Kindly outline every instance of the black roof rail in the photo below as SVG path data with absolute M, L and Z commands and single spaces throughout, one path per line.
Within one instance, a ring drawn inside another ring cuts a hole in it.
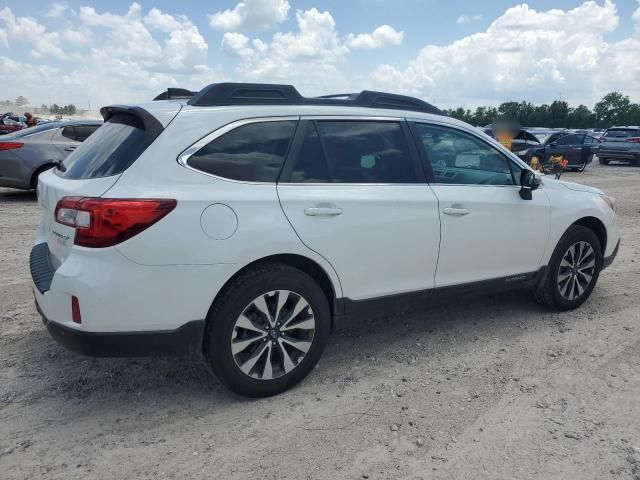
M 329 95 L 315 98 L 304 97 L 291 85 L 240 83 L 218 83 L 208 85 L 193 96 L 188 103 L 193 106 L 221 106 L 244 105 L 302 105 L 347 106 L 417 111 L 434 114 L 445 115 L 441 110 L 430 104 L 414 97 L 366 90 L 359 93 Z
M 197 92 L 194 92 L 187 89 L 179 88 L 167 88 L 167 90 L 157 95 L 153 100 L 154 101 L 162 100 L 183 99 L 188 99 L 193 97 Z

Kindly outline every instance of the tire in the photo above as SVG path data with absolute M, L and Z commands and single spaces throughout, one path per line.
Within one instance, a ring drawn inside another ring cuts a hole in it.
M 609 159 L 601 158 L 599 158 L 599 163 L 602 165 L 608 165 L 610 161 Z
M 311 277 L 302 271 L 282 264 L 264 264 L 241 275 L 228 286 L 215 301 L 207 316 L 204 343 L 204 354 L 214 374 L 233 392 L 248 397 L 266 397 L 280 393 L 294 386 L 307 376 L 317 363 L 327 342 L 330 331 L 331 315 L 328 301 L 322 289 Z
M 596 234 L 591 230 L 583 226 L 573 225 L 567 230 L 558 243 L 549 263 L 545 277 L 539 288 L 534 291 L 534 296 L 538 302 L 550 308 L 560 311 L 574 309 L 581 305 L 590 295 L 597 282 L 603 263 L 602 247 Z M 570 250 L 576 248 L 572 251 L 577 257 L 577 271 L 570 266 L 572 262 Z M 592 267 L 586 267 L 592 263 Z M 581 251 L 583 256 L 581 261 Z M 575 276 L 571 273 L 575 271 Z

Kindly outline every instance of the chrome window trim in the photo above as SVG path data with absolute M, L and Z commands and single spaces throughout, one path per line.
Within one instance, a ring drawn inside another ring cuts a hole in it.
M 209 143 L 227 133 L 242 126 L 255 123 L 262 123 L 278 121 L 299 121 L 301 116 L 264 117 L 248 118 L 234 121 L 223 126 L 206 135 L 186 149 L 182 153 L 178 155 L 177 162 L 183 167 L 198 173 L 221 180 L 231 182 L 243 184 L 262 185 L 276 185 L 277 181 L 271 182 L 250 181 L 242 180 L 237 180 L 212 174 L 198 169 L 191 166 L 187 163 L 190 157 Z

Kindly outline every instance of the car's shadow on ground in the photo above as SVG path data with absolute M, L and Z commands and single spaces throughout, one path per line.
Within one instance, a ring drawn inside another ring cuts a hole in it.
M 37 201 L 36 194 L 34 190 L 28 191 L 24 190 L 10 189 L 0 188 L 0 203 L 32 203 Z
M 93 409 L 96 403 L 127 399 L 132 403 L 143 405 L 153 402 L 172 403 L 178 401 L 200 402 L 203 412 L 212 405 L 244 403 L 246 399 L 233 395 L 217 380 L 197 358 L 86 358 L 67 351 L 53 341 L 44 330 L 33 331 L 22 339 L 16 347 L 29 353 L 19 367 L 25 380 L 15 402 L 22 398 L 29 403 L 44 397 L 57 397 L 65 404 L 91 403 Z M 526 291 L 517 291 L 503 295 L 465 300 L 454 305 L 435 305 L 427 311 L 406 313 L 387 317 L 374 317 L 348 320 L 336 328 L 322 357 L 320 370 L 312 373 L 315 382 L 308 381 L 292 391 L 310 395 L 330 385 L 356 367 L 354 357 L 380 356 L 382 344 L 390 357 L 379 359 L 379 368 L 384 369 L 384 363 L 389 362 L 391 369 L 396 358 L 417 353 L 412 351 L 418 341 L 423 352 L 441 350 L 441 345 L 451 343 L 462 345 L 484 339 L 500 338 L 519 330 L 518 325 L 526 321 L 532 329 L 536 322 L 548 321 L 553 314 L 537 305 Z

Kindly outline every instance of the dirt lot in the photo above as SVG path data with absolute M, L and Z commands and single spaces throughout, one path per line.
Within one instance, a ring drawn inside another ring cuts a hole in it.
M 524 292 L 466 302 L 418 315 L 367 320 L 342 326 L 334 335 L 317 369 L 301 386 L 275 398 L 250 401 L 231 395 L 200 365 L 187 359 L 89 359 L 64 351 L 47 334 L 33 306 L 27 259 L 40 213 L 32 194 L 0 189 L 0 477 L 4 479 L 146 478 L 303 479 L 476 478 L 499 479 L 640 479 L 640 306 L 636 293 L 640 280 L 640 168 L 593 164 L 582 174 L 566 174 L 565 178 L 599 187 L 617 198 L 623 248 L 614 265 L 603 273 L 591 299 L 577 311 L 558 314 L 541 309 Z

